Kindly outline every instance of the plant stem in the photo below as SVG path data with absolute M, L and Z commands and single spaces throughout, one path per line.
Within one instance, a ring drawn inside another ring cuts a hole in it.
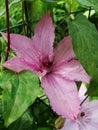
M 90 19 L 91 12 L 92 8 L 90 6 L 89 11 L 88 19 Z
M 25 23 L 24 12 L 24 1 L 22 1 L 22 22 Z M 26 35 L 26 23 L 24 26 L 24 35 Z
M 8 59 L 9 54 L 10 50 L 10 30 L 9 17 L 9 13 L 8 0 L 5 0 L 6 12 L 6 16 L 7 28 L 7 35 L 8 43 L 7 48 L 6 57 L 5 61 L 9 60 Z
M 81 102 L 80 106 L 84 103 L 89 96 L 87 95 L 83 101 Z

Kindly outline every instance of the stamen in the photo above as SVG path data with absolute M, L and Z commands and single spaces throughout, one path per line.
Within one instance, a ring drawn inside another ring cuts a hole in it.
M 80 114 L 81 117 L 85 116 L 85 114 L 86 113 L 82 112 Z
M 50 70 L 51 67 L 53 63 L 51 62 L 43 62 L 41 66 L 41 70 L 43 73 L 43 70 Z

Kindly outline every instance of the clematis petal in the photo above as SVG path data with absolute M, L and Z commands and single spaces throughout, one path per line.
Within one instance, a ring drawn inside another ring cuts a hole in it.
M 52 18 L 51 20 L 50 13 L 49 15 L 48 13 L 44 15 L 40 20 L 35 28 L 35 34 L 32 40 L 33 40 L 33 44 L 34 43 L 36 48 L 40 51 L 43 57 L 51 56 L 50 57 L 53 55 L 53 44 L 55 35 L 54 34 L 54 27 L 52 23 Z
M 93 109 L 98 109 L 98 100 L 93 100 L 89 102 L 88 101 L 85 105 L 83 102 L 82 106 L 88 109 L 95 110 Z
M 80 130 L 79 127 L 79 125 L 74 121 L 67 119 L 65 122 L 64 127 L 61 129 L 59 130 Z
M 75 56 L 72 46 L 71 38 L 68 36 L 65 37 L 59 42 L 57 47 L 55 48 L 54 53 L 54 64 L 57 64 L 61 62 L 62 61 L 68 61 L 74 57 L 75 57 Z
M 80 130 L 97 130 L 98 128 L 98 127 L 96 127 L 91 124 L 87 124 L 86 127 L 85 127 L 82 129 Z
M 79 95 L 81 102 L 85 99 L 87 95 L 84 94 L 87 92 L 87 89 L 84 83 L 82 83 L 79 90 Z
M 73 81 L 80 81 L 89 83 L 91 78 L 90 77 L 85 71 L 83 67 L 82 66 L 79 61 L 75 60 L 71 60 L 71 61 L 66 63 L 66 61 L 64 64 L 64 62 L 60 65 L 54 68 L 54 72 L 57 74 L 61 75 L 61 76 Z
M 77 115 L 79 111 L 80 105 L 79 106 L 80 102 L 78 95 L 77 88 L 75 83 L 64 79 L 61 77 L 57 75 L 51 74 L 47 75 L 42 78 L 42 84 L 41 84 L 44 89 L 44 90 L 50 101 L 50 103 L 54 111 L 55 111 L 60 115 L 65 118 L 70 118 L 74 120 L 77 118 Z
M 32 63 L 32 64 L 28 61 L 27 61 L 23 58 L 19 57 L 15 57 L 13 58 L 12 58 L 4 63 L 3 66 L 8 69 L 9 69 L 15 72 L 19 72 L 23 70 L 29 70 L 35 72 L 39 69 L 39 65 L 38 67 L 37 65 Z
M 92 100 L 92 101 L 84 103 L 83 104 L 82 106 L 86 109 L 88 109 L 90 113 L 89 115 L 88 115 L 91 121 L 90 124 L 92 124 L 92 126 L 96 126 L 98 129 L 98 100 Z
M 17 55 L 27 59 L 32 62 L 36 61 L 34 62 L 39 63 L 39 57 L 41 56 L 39 51 L 34 48 L 32 40 L 28 38 L 25 36 L 17 34 L 10 34 L 10 37 L 11 47 L 17 54 Z M 1 33 L 2 35 L 5 39 L 7 42 L 7 34 L 5 33 Z

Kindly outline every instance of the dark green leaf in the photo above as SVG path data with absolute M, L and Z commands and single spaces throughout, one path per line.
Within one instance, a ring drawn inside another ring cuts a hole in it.
M 41 127 L 36 130 L 51 130 L 51 128 L 43 127 Z
M 2 112 L 2 108 L 3 108 L 2 104 L 2 100 L 0 100 L 0 130 L 3 130 L 4 126 L 4 122 Z
M 49 106 L 42 101 L 38 99 L 37 100 L 38 103 L 35 102 L 34 107 L 33 105 L 33 110 L 34 114 L 37 119 L 37 122 L 40 123 L 44 122 L 44 123 L 48 122 L 46 121 L 49 120 L 51 114 L 51 110 Z M 44 114 L 43 115 L 43 116 L 40 115 Z
M 89 7 L 93 7 L 98 13 L 98 0 L 77 0 L 77 2 L 78 2 L 82 5 L 88 6 Z
M 8 130 L 32 130 L 33 128 L 32 129 L 33 123 L 33 118 L 31 110 L 30 109 L 24 113 L 23 116 L 13 123 L 8 127 Z
M 92 91 L 91 93 L 89 92 L 90 95 L 98 95 L 98 33 L 95 27 L 92 23 L 88 21 L 86 17 L 82 15 L 78 15 L 74 21 L 73 22 L 69 21 L 68 23 L 70 35 L 71 35 L 73 43 L 73 47 L 77 57 L 80 61 L 81 63 L 92 78 L 92 81 L 89 88 L 91 89 L 92 87 Z
M 57 2 L 59 0 L 41 0 L 44 2 Z
M 39 80 L 37 76 L 31 72 L 27 71 L 24 71 L 18 74 L 8 71 L 4 71 L 0 79 L 0 84 L 4 90 L 3 91 L 3 96 L 4 110 L 4 114 L 5 126 L 7 126 L 19 118 L 27 109 L 35 100 L 40 91 L 39 86 Z

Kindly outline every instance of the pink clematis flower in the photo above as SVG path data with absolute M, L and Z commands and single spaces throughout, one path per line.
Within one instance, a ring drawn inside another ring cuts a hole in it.
M 66 119 L 65 123 L 63 128 L 59 130 L 98 130 L 98 100 L 89 101 L 88 98 L 81 106 L 80 111 L 78 115 L 78 117 L 76 121 L 74 121 L 70 119 Z M 82 100 L 85 96 L 82 94 L 86 92 L 85 90 L 86 90 L 82 85 L 82 88 L 79 93 L 79 94 L 83 93 L 81 94 L 83 95 Z
M 76 81 L 81 81 L 88 82 L 89 84 L 90 78 L 81 65 L 78 60 L 72 60 L 75 56 L 74 52 L 73 52 L 71 40 L 69 36 L 65 37 L 59 42 L 57 47 L 53 50 L 54 32 L 54 27 L 52 23 L 52 18 L 51 20 L 50 14 L 46 13 L 40 20 L 35 28 L 35 33 L 32 39 L 30 39 L 25 36 L 20 35 L 16 34 L 10 34 L 11 42 L 11 47 L 17 54 L 17 56 L 12 58 L 8 61 L 3 64 L 3 66 L 11 70 L 16 72 L 20 72 L 23 70 L 29 70 L 37 74 L 42 79 L 41 81 L 41 85 L 44 90 L 45 94 L 49 97 L 50 103 L 54 111 L 55 111 L 60 115 L 64 117 L 70 118 L 74 120 L 76 118 L 79 111 L 80 105 L 80 101 L 78 95 L 77 88 L 75 82 Z M 2 32 L 3 37 L 7 40 L 7 34 L 3 33 Z

